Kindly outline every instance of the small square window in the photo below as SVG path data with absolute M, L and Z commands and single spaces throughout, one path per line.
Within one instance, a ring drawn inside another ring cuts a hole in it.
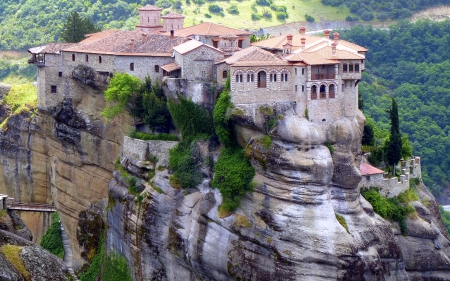
M 57 90 L 57 86 L 56 85 L 52 85 L 51 88 L 51 92 L 52 94 L 56 94 Z

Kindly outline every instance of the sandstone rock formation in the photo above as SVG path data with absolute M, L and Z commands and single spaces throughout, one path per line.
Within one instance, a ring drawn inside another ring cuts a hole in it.
M 417 187 L 421 199 L 413 204 L 419 216 L 407 220 L 408 232 L 403 236 L 398 225 L 383 219 L 374 212 L 371 205 L 361 196 L 357 186 L 359 181 L 360 141 L 364 118 L 361 114 L 351 119 L 343 118 L 326 127 L 313 124 L 288 106 L 277 107 L 273 111 L 282 117 L 270 132 L 273 142 L 267 149 L 258 141 L 267 131 L 265 115 L 255 106 L 238 107 L 239 114 L 232 116 L 237 125 L 238 139 L 257 172 L 254 180 L 257 184 L 255 191 L 244 197 L 238 210 L 229 217 L 219 218 L 218 209 L 222 199 L 219 191 L 209 187 L 210 178 L 206 178 L 198 189 L 187 192 L 172 188 L 167 170 L 157 171 L 152 183 L 142 193 L 145 197 L 142 205 L 138 205 L 136 198 L 128 193 L 126 185 L 117 173 L 110 183 L 109 226 L 107 241 L 108 247 L 124 254 L 134 272 L 136 280 L 450 280 L 450 243 L 440 220 L 436 202 L 423 185 Z M 336 214 L 345 218 L 348 230 L 337 221 Z

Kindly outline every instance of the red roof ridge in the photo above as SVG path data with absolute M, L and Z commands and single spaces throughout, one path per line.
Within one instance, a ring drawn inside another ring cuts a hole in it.
M 365 163 L 361 163 L 359 169 L 362 176 L 369 175 L 383 174 L 384 172 L 384 171 L 372 166 L 372 165 Z

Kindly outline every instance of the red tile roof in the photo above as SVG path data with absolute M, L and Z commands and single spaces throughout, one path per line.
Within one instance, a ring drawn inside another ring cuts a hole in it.
M 233 55 L 217 63 L 222 63 L 224 62 L 231 65 L 241 66 L 260 65 L 287 65 L 288 63 L 282 60 L 273 54 L 258 47 L 252 46 L 237 52 Z
M 384 171 L 365 163 L 361 163 L 360 166 L 360 172 L 362 176 L 369 175 L 383 174 L 384 172 Z
M 162 65 L 161 68 L 166 71 L 169 72 L 179 69 L 181 69 L 181 67 L 175 62 L 167 64 L 166 65 Z
M 108 54 L 121 55 L 142 55 L 167 56 L 172 55 L 173 49 L 174 47 L 183 43 L 189 39 L 182 37 L 176 37 L 172 38 L 168 35 L 154 34 L 148 34 L 141 30 L 134 30 L 132 31 L 117 31 L 108 33 L 102 32 L 98 34 L 93 34 L 88 38 L 73 46 L 64 49 L 63 51 L 74 52 Z
M 34 54 L 46 54 L 44 53 L 51 54 L 59 54 L 62 49 L 70 47 L 76 45 L 76 43 L 52 43 L 42 46 L 35 47 L 28 49 L 28 52 Z
M 251 33 L 242 30 L 236 29 L 231 28 L 216 24 L 208 22 L 204 22 L 204 23 L 189 27 L 183 28 L 184 29 L 175 30 L 175 36 L 181 36 L 186 37 L 194 35 L 211 36 L 218 36 L 226 34 L 243 35 L 250 35 Z M 167 32 L 166 35 L 171 33 Z
M 171 12 L 163 16 L 161 16 L 161 18 L 166 19 L 184 18 L 185 18 L 185 16 L 175 12 Z
M 158 7 L 150 5 L 145 5 L 147 6 L 137 9 L 140 11 L 161 11 L 162 9 Z
M 211 46 L 205 44 L 196 40 L 190 40 L 173 48 L 174 50 L 175 51 L 183 55 L 184 54 L 188 53 L 202 46 L 204 46 L 215 50 L 218 52 L 223 53 L 222 51 L 218 49 Z

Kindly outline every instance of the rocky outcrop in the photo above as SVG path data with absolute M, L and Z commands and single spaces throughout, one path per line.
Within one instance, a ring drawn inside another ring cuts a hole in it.
M 11 281 L 29 280 L 33 281 L 42 280 L 69 280 L 67 267 L 64 262 L 41 247 L 33 243 L 11 233 L 6 231 L 0 230 L 0 280 Z M 20 268 L 20 263 L 24 267 Z
M 108 214 L 108 247 L 124 254 L 134 272 L 136 280 L 450 280 L 450 245 L 438 213 L 437 203 L 422 184 L 417 188 L 420 200 L 413 203 L 418 215 L 407 218 L 407 235 L 402 235 L 398 224 L 384 220 L 374 212 L 372 207 L 360 194 L 358 187 L 359 179 L 360 141 L 364 118 L 361 114 L 354 118 L 343 118 L 323 129 L 286 107 L 274 108 L 275 114 L 281 116 L 276 127 L 267 129 L 267 119 L 258 108 L 248 106 L 234 109 L 240 113 L 232 117 L 237 124 L 238 139 L 256 170 L 256 189 L 241 200 L 240 208 L 233 214 L 225 218 L 219 217 L 218 208 L 222 201 L 220 193 L 209 186 L 209 177 L 196 190 L 184 191 L 173 188 L 170 184 L 168 170 L 158 172 L 141 194 L 144 198 L 142 204 L 128 193 L 126 185 L 117 173 L 109 185 L 110 199 Z M 273 143 L 266 148 L 260 140 L 269 130 Z M 345 219 L 347 229 L 337 219 L 337 214 Z

